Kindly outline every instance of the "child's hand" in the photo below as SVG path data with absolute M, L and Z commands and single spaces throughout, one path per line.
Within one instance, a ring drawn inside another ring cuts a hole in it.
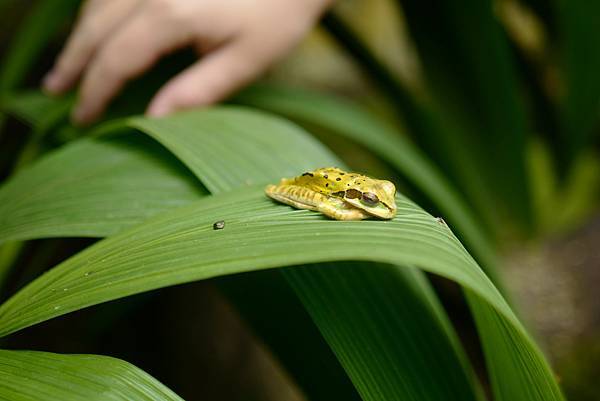
M 254 79 L 295 45 L 311 27 L 331 0 L 88 0 L 75 29 L 53 68 L 44 79 L 44 89 L 57 94 L 71 89 L 81 77 L 79 101 L 73 113 L 73 119 L 79 123 L 88 123 L 98 118 L 110 101 L 128 80 L 141 74 L 148 69 L 162 56 L 176 49 L 192 45 L 202 56 L 200 60 L 172 79 L 157 93 L 148 108 L 149 115 L 161 116 L 177 110 L 217 102 L 236 89 Z

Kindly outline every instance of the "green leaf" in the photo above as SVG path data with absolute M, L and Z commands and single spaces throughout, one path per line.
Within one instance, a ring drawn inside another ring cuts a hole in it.
M 335 260 L 367 260 L 418 266 L 451 279 L 481 294 L 516 325 L 516 319 L 497 291 L 446 227 L 404 198 L 398 198 L 399 214 L 393 221 L 338 222 L 326 220 L 316 213 L 292 210 L 288 207 L 275 205 L 264 195 L 262 187 L 253 187 L 204 198 L 191 205 L 163 215 L 97 243 L 40 277 L 0 307 L 0 334 L 4 335 L 42 320 L 103 301 L 167 285 L 268 267 Z M 213 231 L 213 222 L 224 219 L 227 228 Z M 78 291 L 91 290 L 86 297 L 78 297 Z
M 263 195 L 262 188 L 252 188 L 204 198 L 190 206 L 164 215 L 98 243 L 51 270 L 27 286 L 0 307 L 0 334 L 4 335 L 44 320 L 94 304 L 156 288 L 196 280 L 257 269 L 334 260 L 366 260 L 398 264 L 391 269 L 413 265 L 449 278 L 474 291 L 495 308 L 505 326 L 501 341 L 509 341 L 508 351 L 515 351 L 522 342 L 531 359 L 515 363 L 510 368 L 529 378 L 528 386 L 533 387 L 552 379 L 547 367 L 531 343 L 524 330 L 492 284 L 447 229 L 406 199 L 399 198 L 399 214 L 393 221 L 336 222 L 327 220 L 314 212 L 293 210 L 286 206 L 275 205 Z M 560 399 L 556 387 L 549 387 L 543 391 L 547 399 Z M 211 225 L 218 220 L 226 221 L 225 229 L 214 231 Z M 380 365 L 378 370 L 394 369 L 393 365 Z M 357 292 L 365 283 L 352 282 Z M 367 392 L 368 399 L 377 399 L 375 394 Z M 543 370 L 527 370 L 529 364 Z M 341 337 L 342 341 L 354 342 L 353 338 Z M 514 383 L 499 383 L 506 387 Z
M 126 125 L 140 130 L 154 138 L 170 150 L 200 178 L 202 182 L 211 193 L 226 191 L 241 186 L 250 186 L 258 183 L 265 184 L 286 176 L 294 176 L 305 170 L 313 169 L 319 166 L 339 163 L 339 160 L 316 140 L 297 127 L 283 120 L 268 116 L 262 113 L 232 107 L 230 108 L 216 108 L 207 112 L 182 114 L 176 118 L 160 119 L 133 118 L 126 121 Z M 108 126 L 99 131 L 112 130 L 113 126 Z
M 0 188 L 0 242 L 45 237 L 76 236 L 107 236 L 144 220 L 148 217 L 198 199 L 203 193 L 201 186 L 180 163 L 161 147 L 149 139 L 137 135 L 107 139 L 86 139 L 76 142 L 49 154 L 33 166 L 22 170 Z
M 525 395 L 530 387 L 543 394 L 543 399 L 560 399 L 560 394 L 545 362 L 499 293 L 448 229 L 405 198 L 399 197 L 399 215 L 392 221 L 339 222 L 326 220 L 318 214 L 274 204 L 263 195 L 262 188 L 239 189 L 250 180 L 260 183 L 280 177 L 293 169 L 295 174 L 306 166 L 336 164 L 338 160 L 298 129 L 272 117 L 242 109 L 222 108 L 177 116 L 162 120 L 130 119 L 124 123 L 144 130 L 163 143 L 195 171 L 210 190 L 217 191 L 239 188 L 223 195 L 207 197 L 187 207 L 162 215 L 98 243 L 46 273 L 19 292 L 0 307 L 0 333 L 6 334 L 43 320 L 103 301 L 173 284 L 256 269 L 335 260 L 362 260 L 396 264 L 388 269 L 403 269 L 412 265 L 448 277 L 475 291 L 476 296 L 470 296 L 471 302 L 489 304 L 500 317 L 501 326 L 479 324 L 483 341 L 491 328 L 500 333 L 490 339 L 507 342 L 510 355 L 526 350 L 526 359 L 511 359 L 510 369 L 526 377 L 525 383 L 497 380 L 496 394 L 501 393 L 504 387 L 516 385 L 514 392 Z M 337 354 L 345 353 L 355 366 L 341 359 L 364 399 L 380 399 L 383 390 L 390 400 L 403 389 L 406 395 L 421 395 L 415 399 L 435 399 L 430 387 L 459 380 L 466 384 L 465 371 L 457 363 L 439 370 L 430 369 L 411 376 L 401 376 L 399 367 L 413 362 L 403 359 L 396 351 L 378 345 L 390 343 L 372 335 L 371 325 L 394 324 L 377 328 L 376 332 L 395 334 L 399 343 L 412 344 L 421 333 L 410 332 L 408 337 L 399 324 L 409 327 L 383 311 L 395 311 L 395 307 L 371 309 L 366 313 L 351 313 L 339 308 L 340 315 L 355 316 L 358 329 L 351 338 L 342 334 L 346 329 L 337 325 L 320 327 Z M 320 298 L 314 298 L 307 307 L 317 322 L 319 309 L 345 306 L 334 301 L 335 294 L 322 293 Z M 347 284 L 353 293 L 359 294 L 366 283 L 349 275 Z M 461 360 L 460 351 L 442 346 L 436 354 L 458 353 L 454 360 Z M 361 349 L 374 351 L 379 357 L 360 359 Z M 212 230 L 212 224 L 217 220 L 226 220 L 225 230 Z M 390 276 L 374 274 L 383 289 Z M 496 367 L 496 355 L 486 355 L 488 363 Z M 328 285 L 340 284 L 339 276 L 333 275 Z M 360 377 L 355 376 L 361 362 L 365 362 Z M 255 147 L 246 143 L 246 136 L 253 138 Z M 427 365 L 435 366 L 441 359 L 437 357 Z M 122 123 L 104 129 L 122 129 Z M 324 268 L 319 273 L 327 278 L 328 269 Z M 430 347 L 445 345 L 431 341 Z M 451 394 L 461 400 L 460 391 Z M 430 354 L 423 352 L 421 358 L 430 358 Z M 502 369 L 489 369 L 501 375 Z M 330 330 L 341 335 L 326 334 Z M 382 319 L 372 318 L 381 313 Z M 304 157 L 298 157 L 291 148 Z
M 272 111 L 293 119 L 330 130 L 336 134 L 346 137 L 370 149 L 393 166 L 415 186 L 431 199 L 443 214 L 444 219 L 457 230 L 467 246 L 489 275 L 496 277 L 496 261 L 490 241 L 466 203 L 444 176 L 427 158 L 421 151 L 395 129 L 381 120 L 376 118 L 356 105 L 333 96 L 290 87 L 265 85 L 251 87 L 236 96 L 235 101 Z
M 176 394 L 154 378 L 133 365 L 115 358 L 92 355 L 62 355 L 43 352 L 0 350 L 0 398 L 14 400 L 43 400 L 47 401 L 80 400 L 84 401 L 99 400 L 182 400 Z

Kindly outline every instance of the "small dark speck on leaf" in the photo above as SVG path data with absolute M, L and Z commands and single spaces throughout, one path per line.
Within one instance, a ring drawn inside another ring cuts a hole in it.
M 224 228 L 225 226 L 225 221 L 221 220 L 216 222 L 213 224 L 213 229 L 216 230 L 220 230 Z

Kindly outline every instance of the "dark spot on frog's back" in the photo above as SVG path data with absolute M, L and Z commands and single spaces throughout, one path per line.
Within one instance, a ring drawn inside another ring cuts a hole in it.
M 338 173 L 342 176 L 346 174 L 343 172 Z
M 353 199 L 361 198 L 362 194 L 361 192 L 355 189 L 350 189 L 346 191 L 346 198 Z
M 342 178 L 338 177 L 337 176 L 336 181 L 341 181 L 341 179 Z
M 329 187 L 329 183 L 326 183 L 325 186 L 328 187 Z
M 337 191 L 339 192 L 332 193 L 332 196 L 341 197 L 342 199 L 345 195 L 345 191 Z
M 314 177 L 314 174 L 310 173 L 311 172 L 306 172 L 301 175 L 303 176 L 307 176 Z
M 328 174 L 324 174 L 323 177 L 323 178 L 328 179 Z

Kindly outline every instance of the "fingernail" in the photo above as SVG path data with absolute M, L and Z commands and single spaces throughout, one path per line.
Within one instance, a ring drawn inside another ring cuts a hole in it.
M 156 102 L 158 103 L 153 103 L 149 106 L 147 111 L 147 115 L 154 117 L 162 117 L 170 113 L 169 107 L 164 103 Z
M 42 85 L 45 90 L 51 93 L 56 93 L 60 91 L 60 82 L 57 76 L 51 71 L 43 78 Z

